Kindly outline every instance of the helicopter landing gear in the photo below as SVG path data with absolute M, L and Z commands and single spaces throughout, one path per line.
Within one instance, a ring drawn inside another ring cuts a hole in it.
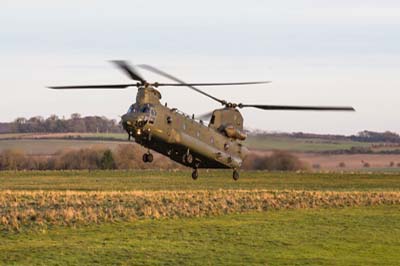
M 128 132 L 128 141 L 132 141 L 131 140 L 133 137 L 133 133 L 132 132 Z
M 143 158 L 142 156 L 143 162 L 147 163 L 151 163 L 153 160 L 154 159 L 152 154 L 150 152 L 143 154 Z
M 240 176 L 238 171 L 235 169 L 234 168 L 233 174 L 233 178 L 236 182 L 238 180 Z
M 192 178 L 193 180 L 197 180 L 198 176 L 198 170 L 196 169 L 194 169 L 192 173 Z
M 184 155 L 183 158 L 183 162 L 188 164 L 192 164 L 193 162 L 193 155 L 189 153 L 188 153 Z

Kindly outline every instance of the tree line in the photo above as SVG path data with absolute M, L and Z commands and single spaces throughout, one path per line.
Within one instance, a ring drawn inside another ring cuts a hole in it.
M 44 118 L 40 116 L 36 116 L 29 118 L 20 117 L 8 124 L 9 133 L 63 133 L 68 132 L 91 133 L 118 133 L 122 132 L 122 127 L 116 120 L 107 118 L 103 116 L 88 116 L 82 117 L 79 113 L 74 113 L 67 119 L 58 117 L 57 115 L 52 115 L 48 118 Z
M 365 131 L 360 132 L 355 136 L 350 136 L 350 139 L 354 141 L 367 142 L 385 142 L 396 143 L 400 143 L 400 138 L 399 134 L 390 131 L 380 132 L 369 131 L 365 130 Z

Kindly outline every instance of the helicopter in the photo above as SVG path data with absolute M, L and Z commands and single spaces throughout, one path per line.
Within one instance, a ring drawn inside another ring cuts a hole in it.
M 243 142 L 247 137 L 243 127 L 244 120 L 239 110 L 243 108 L 255 108 L 263 110 L 320 111 L 355 111 L 354 107 L 324 106 L 300 106 L 233 103 L 216 97 L 201 90 L 196 87 L 211 86 L 228 86 L 266 84 L 271 81 L 239 82 L 211 83 L 187 83 L 157 68 L 145 64 L 132 66 L 126 61 L 116 60 L 110 61 L 136 83 L 91 85 L 57 86 L 48 87 L 52 89 L 64 90 L 71 89 L 126 89 L 130 87 L 137 87 L 136 102 L 131 105 L 126 113 L 121 116 L 122 127 L 128 134 L 128 140 L 132 140 L 149 150 L 142 157 L 144 162 L 151 163 L 154 158 L 151 149 L 168 157 L 176 162 L 193 169 L 192 175 L 193 181 L 199 177 L 198 169 L 204 168 L 211 169 L 233 169 L 232 177 L 235 181 L 239 179 L 239 170 L 249 151 Z M 166 102 L 163 106 L 160 101 L 162 97 L 158 87 L 171 87 L 173 86 L 181 86 L 189 88 L 221 104 L 222 108 L 216 109 L 199 117 L 191 116 L 184 113 L 175 108 L 169 108 Z M 138 67 L 173 81 L 174 83 L 147 82 L 136 68 Z M 210 119 L 207 126 L 202 119 Z

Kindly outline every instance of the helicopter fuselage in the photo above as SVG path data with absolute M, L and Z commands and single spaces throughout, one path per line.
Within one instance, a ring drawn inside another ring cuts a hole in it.
M 217 129 L 210 126 L 206 126 L 202 121 L 195 120 L 193 116 L 189 116 L 175 109 L 171 109 L 163 105 L 159 102 L 160 94 L 153 88 L 143 88 L 138 91 L 137 101 L 122 118 L 124 128 L 128 133 L 139 144 L 149 149 L 154 150 L 168 157 L 177 162 L 189 167 L 196 168 L 231 168 L 236 169 L 241 167 L 243 160 L 248 153 L 247 148 L 242 145 L 241 141 L 227 136 Z M 232 112 L 237 112 L 233 108 Z

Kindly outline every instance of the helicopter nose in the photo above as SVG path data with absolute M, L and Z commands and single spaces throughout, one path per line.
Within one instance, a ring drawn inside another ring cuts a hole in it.
M 127 118 L 130 117 L 126 114 L 125 114 L 121 116 L 121 119 L 123 124 L 131 121 Z
M 136 129 L 144 127 L 147 123 L 147 118 L 139 115 L 126 114 L 121 117 L 122 123 L 123 126 L 125 130 L 129 130 L 136 128 Z
M 129 127 L 133 127 L 135 121 L 127 114 L 123 115 L 122 114 L 121 119 L 122 125 L 125 130 L 128 130 Z

